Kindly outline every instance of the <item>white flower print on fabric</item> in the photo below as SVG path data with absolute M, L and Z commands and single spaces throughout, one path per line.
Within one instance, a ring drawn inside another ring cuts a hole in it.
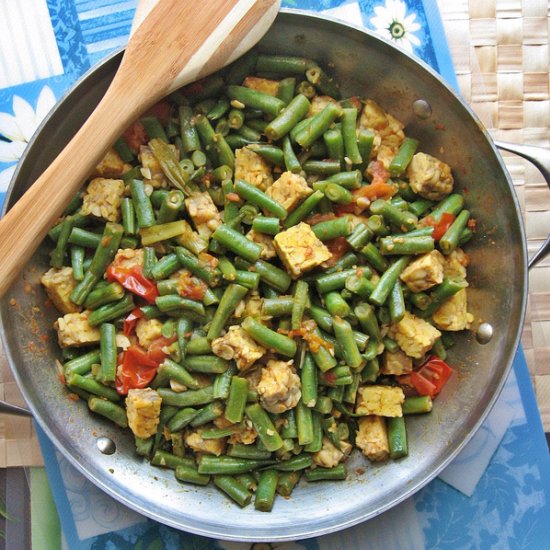
M 385 0 L 385 5 L 381 5 L 374 7 L 375 16 L 370 19 L 371 24 L 378 35 L 386 39 L 389 39 L 409 53 L 413 53 L 413 46 L 420 46 L 420 41 L 414 33 L 420 29 L 420 25 L 416 20 L 416 13 L 407 14 L 407 7 L 405 3 L 399 0 Z
M 57 101 L 52 91 L 48 86 L 44 86 L 39 95 L 36 106 L 36 110 L 25 100 L 17 95 L 13 95 L 13 115 L 8 113 L 0 113 L 0 133 L 3 139 L 0 139 L 0 163 L 15 163 L 0 172 L 0 192 L 5 192 L 13 175 L 17 164 L 32 136 L 44 118 Z

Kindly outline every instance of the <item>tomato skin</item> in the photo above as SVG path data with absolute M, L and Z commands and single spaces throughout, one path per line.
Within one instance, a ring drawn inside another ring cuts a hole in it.
M 412 385 L 420 395 L 428 395 L 433 398 L 440 392 L 454 371 L 449 365 L 437 356 L 430 356 L 421 366 L 417 371 L 413 371 L 410 375 L 410 381 Z
M 189 272 L 185 272 L 180 275 L 178 282 L 178 293 L 183 297 L 189 298 L 193 300 L 203 301 L 202 300 L 208 287 L 203 281 L 193 276 Z
M 439 222 L 435 222 L 430 216 L 427 217 L 426 222 L 429 225 L 433 226 L 434 228 L 432 235 L 435 241 L 439 241 L 444 235 L 449 228 L 455 220 L 455 215 L 446 212 L 442 214 Z
M 143 317 L 143 313 L 139 307 L 136 307 L 125 319 L 123 325 L 123 334 L 128 337 L 132 334 L 139 318 Z
M 136 295 L 141 297 L 151 304 L 154 303 L 156 298 L 159 294 L 156 285 L 151 281 L 144 277 L 142 267 L 137 265 L 130 268 L 122 268 L 112 263 L 107 267 L 106 274 L 107 278 L 110 282 L 117 281 L 125 288 Z
M 130 389 L 146 388 L 155 376 L 160 365 L 167 355 L 162 349 L 168 346 L 176 340 L 176 337 L 170 338 L 160 337 L 155 340 L 151 344 L 148 351 L 136 344 L 132 345 L 119 355 L 116 382 L 116 389 L 119 394 L 126 395 Z
M 139 151 L 141 145 L 145 145 L 148 140 L 147 135 L 143 126 L 140 121 L 136 121 L 125 130 L 123 134 L 123 137 L 126 141 L 128 145 L 136 155 Z

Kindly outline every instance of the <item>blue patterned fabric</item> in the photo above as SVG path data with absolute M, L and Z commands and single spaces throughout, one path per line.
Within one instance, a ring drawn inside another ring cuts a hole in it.
M 512 548 L 541 549 L 550 548 L 550 460 L 524 357 L 520 349 L 515 361 L 513 372 L 493 412 L 475 438 L 442 476 L 448 483 L 436 479 L 413 497 L 373 520 L 340 533 L 316 539 L 272 546 L 287 549 L 412 549 Z M 2 74 L 2 49 L 0 48 L 0 93 L 0 203 L 16 162 L 37 125 L 52 105 L 82 73 L 126 42 L 137 0 L 20 0 L 46 6 L 49 16 L 34 48 L 43 46 L 51 55 L 35 73 L 49 75 L 41 78 L 21 77 L 9 84 L 14 74 Z M 121 506 L 95 488 L 59 455 L 41 431 L 37 428 L 53 493 L 60 515 L 68 547 L 72 550 L 89 549 L 97 550 L 150 548 L 181 549 L 225 548 L 238 550 L 250 548 L 251 544 L 232 544 L 183 533 L 143 518 Z M 440 72 L 456 88 L 456 80 L 435 0 L 282 0 L 285 7 L 323 11 L 357 25 L 361 24 L 418 56 Z M 468 488 L 460 484 L 461 478 L 470 475 L 481 463 L 482 469 Z

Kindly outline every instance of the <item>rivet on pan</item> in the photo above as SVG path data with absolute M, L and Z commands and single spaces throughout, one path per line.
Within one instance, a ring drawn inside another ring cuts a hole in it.
M 491 324 L 483 322 L 478 328 L 476 333 L 476 337 L 477 341 L 481 344 L 487 344 L 492 339 L 493 335 L 493 328 Z
M 432 109 L 430 104 L 426 100 L 422 99 L 419 99 L 413 102 L 413 111 L 418 117 L 422 119 L 426 119 L 430 117 L 432 113 Z
M 109 455 L 113 454 L 116 450 L 116 446 L 113 440 L 107 437 L 98 437 L 97 440 L 97 446 L 100 452 L 104 454 Z

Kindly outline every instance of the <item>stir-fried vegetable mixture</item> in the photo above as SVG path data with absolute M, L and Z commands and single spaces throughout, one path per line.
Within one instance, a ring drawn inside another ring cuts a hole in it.
M 346 479 L 346 461 L 355 446 L 371 461 L 398 459 L 408 454 L 404 415 L 427 413 L 453 371 L 444 361 L 454 333 L 468 328 L 473 319 L 467 309 L 466 254 L 459 248 L 472 237 L 475 226 L 461 194 L 454 192 L 450 166 L 423 151 L 417 140 L 405 136 L 403 124 L 372 100 L 355 97 L 342 99 L 338 86 L 309 59 L 251 54 L 226 71 L 178 91 L 130 127 L 114 145 L 49 236 L 54 244 L 50 269 L 41 279 L 51 300 L 62 315 L 55 324 L 64 362 L 63 379 L 72 397 L 86 400 L 90 410 L 134 432 L 137 452 L 156 466 L 174 469 L 177 480 L 200 485 L 213 484 L 243 507 L 253 499 L 257 510 L 271 511 L 276 493 L 289 496 L 302 475 L 308 481 Z

